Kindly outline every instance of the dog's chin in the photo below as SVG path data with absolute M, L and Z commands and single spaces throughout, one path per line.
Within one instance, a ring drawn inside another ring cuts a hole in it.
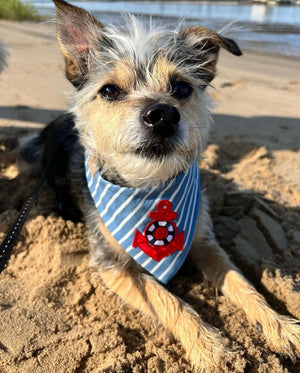
M 151 187 L 168 181 L 187 169 L 196 159 L 196 152 L 183 146 L 179 147 L 176 147 L 168 145 L 157 144 L 153 144 L 149 146 L 136 149 L 134 154 L 135 162 L 135 176 L 130 181 L 132 186 L 145 187 Z
M 121 186 L 138 188 L 151 187 L 161 184 L 173 178 L 188 168 L 197 158 L 197 151 L 195 146 L 186 143 L 177 139 L 162 141 L 156 141 L 148 138 L 147 143 L 145 139 L 134 147 L 130 146 L 119 148 L 117 152 L 107 152 L 108 157 L 102 157 L 99 163 L 103 173 L 108 180 Z M 108 156 L 113 153 L 112 157 Z
M 100 165 L 104 176 L 107 180 L 124 187 L 141 188 L 154 187 L 168 181 L 187 169 L 195 159 L 195 155 L 190 152 L 156 145 L 152 145 L 148 147 L 143 147 L 134 151 L 119 153 L 119 157 L 108 160 Z

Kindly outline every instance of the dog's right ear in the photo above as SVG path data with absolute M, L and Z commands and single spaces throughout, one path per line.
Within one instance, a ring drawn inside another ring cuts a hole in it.
M 66 76 L 75 87 L 78 88 L 83 85 L 87 77 L 89 70 L 90 59 L 94 51 L 99 48 L 101 37 L 101 31 L 104 27 L 94 17 L 84 10 L 80 8 L 67 3 L 63 0 L 53 0 L 56 7 L 57 25 L 57 36 L 61 50 L 65 57 L 66 67 Z

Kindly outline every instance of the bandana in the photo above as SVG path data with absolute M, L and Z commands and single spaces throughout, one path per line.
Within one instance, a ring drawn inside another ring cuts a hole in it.
M 150 188 L 133 188 L 121 187 L 107 181 L 97 172 L 92 175 L 89 165 L 89 158 L 86 154 L 85 166 L 87 183 L 92 198 L 102 220 L 112 235 L 124 249 L 137 263 L 163 283 L 167 283 L 177 272 L 183 263 L 190 249 L 195 230 L 200 202 L 200 174 L 197 162 L 193 163 L 189 169 L 170 180 L 158 186 Z

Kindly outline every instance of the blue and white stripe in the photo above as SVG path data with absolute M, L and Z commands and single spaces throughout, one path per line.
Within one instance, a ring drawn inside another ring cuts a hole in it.
M 194 235 L 200 202 L 200 174 L 198 166 L 196 162 L 191 165 L 189 169 L 181 173 L 173 179 L 157 187 L 147 188 L 128 188 L 118 186 L 107 181 L 97 171 L 93 177 L 89 168 L 89 158 L 87 154 L 85 162 L 87 184 L 100 216 L 106 226 L 112 235 L 130 256 L 147 271 L 156 277 L 161 282 L 166 283 L 175 275 L 183 263 L 189 251 Z M 169 200 L 172 204 L 172 211 L 176 211 L 178 217 L 174 221 L 178 230 L 178 235 L 184 230 L 184 247 L 182 251 L 176 251 L 172 254 L 162 259 L 158 262 L 153 259 L 143 252 L 140 248 L 132 246 L 135 232 L 138 230 L 143 234 L 146 226 L 152 219 L 149 218 L 149 213 L 156 210 L 157 203 L 162 200 Z

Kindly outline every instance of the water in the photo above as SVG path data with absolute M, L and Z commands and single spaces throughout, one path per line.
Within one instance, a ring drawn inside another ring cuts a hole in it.
M 207 3 L 159 2 L 128 2 L 71 1 L 72 3 L 82 7 L 91 12 L 99 19 L 103 22 L 120 22 L 119 12 L 128 12 L 141 15 L 151 15 L 157 18 L 179 19 L 185 18 L 187 24 L 199 24 L 213 29 L 217 31 L 225 27 L 232 22 L 235 22 L 226 34 L 226 35 L 237 40 L 240 46 L 245 49 L 257 51 L 291 56 L 300 57 L 300 6 L 268 6 L 257 4 L 233 4 Z M 52 1 L 32 1 L 42 14 L 53 14 L 54 7 Z

